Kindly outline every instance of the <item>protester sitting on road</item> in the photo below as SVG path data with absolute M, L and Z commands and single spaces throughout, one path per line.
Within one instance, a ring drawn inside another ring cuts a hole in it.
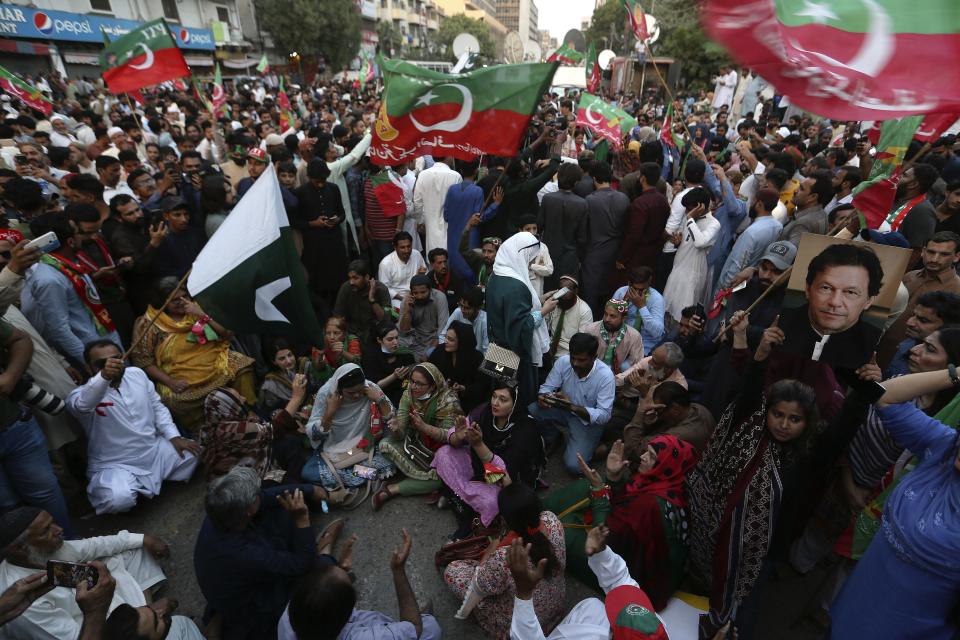
M 0 591 L 7 589 L 15 582 L 47 567 L 48 560 L 78 563 L 86 563 L 98 559 L 106 563 L 116 583 L 115 601 L 139 607 L 146 604 L 154 589 L 166 578 L 157 561 L 169 554 L 169 548 L 163 540 L 148 534 L 135 534 L 124 531 L 114 535 L 64 541 L 62 529 L 54 523 L 50 514 L 36 507 L 24 506 L 0 515 L 0 546 L 4 559 L 0 566 Z M 84 616 L 71 589 L 57 588 L 36 599 L 16 621 L 17 627 L 23 631 L 22 637 L 73 640 L 79 638 Z
M 67 399 L 67 407 L 83 426 L 88 440 L 88 497 L 98 514 L 127 511 L 133 508 L 141 495 L 149 499 L 159 494 L 161 485 L 166 480 L 187 482 L 196 468 L 201 449 L 198 442 L 182 437 L 151 381 L 140 368 L 124 366 L 121 349 L 110 340 L 99 340 L 86 345 L 84 356 L 93 375 L 86 384 L 75 389 Z
M 373 329 L 374 341 L 363 347 L 362 366 L 369 379 L 376 382 L 395 406 L 399 404 L 415 359 L 409 349 L 400 346 L 399 331 L 392 322 L 381 322 Z

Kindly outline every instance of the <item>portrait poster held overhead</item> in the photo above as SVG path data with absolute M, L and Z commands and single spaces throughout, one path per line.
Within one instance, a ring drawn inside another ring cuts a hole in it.
M 894 302 L 911 253 L 908 249 L 814 234 L 804 234 L 801 239 L 778 322 L 786 337 L 780 350 L 791 355 L 825 363 L 836 369 L 853 371 L 869 361 L 875 350 Z

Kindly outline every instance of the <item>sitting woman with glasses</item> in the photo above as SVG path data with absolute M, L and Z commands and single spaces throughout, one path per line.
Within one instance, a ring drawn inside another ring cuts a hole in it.
M 449 442 L 449 435 L 454 429 L 457 418 L 463 415 L 456 392 L 449 388 L 443 376 L 434 364 L 423 363 L 415 366 L 410 374 L 407 388 L 402 395 L 397 415 L 396 427 L 380 444 L 380 452 L 398 467 L 406 479 L 385 486 L 373 495 L 373 510 L 379 510 L 383 504 L 397 495 L 426 495 L 438 490 L 443 486 L 436 471 L 432 466 L 435 452 Z

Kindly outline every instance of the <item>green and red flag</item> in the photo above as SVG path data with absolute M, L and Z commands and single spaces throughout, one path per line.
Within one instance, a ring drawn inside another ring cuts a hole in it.
M 384 215 L 388 217 L 395 217 L 406 213 L 406 202 L 404 196 L 403 186 L 398 175 L 391 168 L 387 167 L 377 173 L 370 176 L 371 185 L 375 196 L 382 209 Z
M 9 71 L 0 66 L 0 88 L 12 97 L 20 100 L 27 106 L 43 113 L 49 117 L 53 111 L 53 104 L 43 95 L 41 91 L 22 80 Z
M 924 116 L 917 115 L 883 122 L 870 176 L 853 190 L 853 203 L 863 218 L 861 225 L 874 229 L 897 231 L 904 217 L 917 202 L 911 200 L 892 212 L 897 187 L 901 174 L 901 166 L 906 152 Z
M 669 146 L 680 148 L 683 144 L 683 138 L 673 132 L 673 105 L 669 103 L 660 132 L 660 140 Z
M 270 69 L 266 54 L 264 53 L 256 66 L 256 71 L 261 74 L 265 74 L 269 72 L 269 68 Z
M 362 62 L 358 77 L 359 85 L 362 90 L 367 83 L 371 82 L 375 77 L 375 66 L 372 57 L 367 54 L 362 54 Z
M 739 63 L 750 68 L 770 82 L 795 105 L 828 118 L 847 120 L 883 120 L 916 114 L 960 111 L 960 66 L 943 63 L 944 52 L 960 50 L 960 13 L 956 0 L 925 0 L 920 3 L 894 0 L 709 0 L 702 5 L 701 22 L 712 39 L 726 48 Z M 917 71 L 936 69 L 935 74 Z
M 586 90 L 591 93 L 596 93 L 599 91 L 601 82 L 601 71 L 598 60 L 595 46 L 592 42 L 588 48 L 585 67 L 586 83 Z
M 441 157 L 452 156 L 469 161 L 482 154 L 511 157 L 516 154 L 541 95 L 548 89 L 558 65 L 554 63 L 529 63 L 486 67 L 459 74 L 446 74 L 429 70 L 399 60 L 377 59 L 385 85 L 370 151 L 370 161 L 382 165 L 395 165 L 426 154 Z
M 551 54 L 547 59 L 547 62 L 559 62 L 564 65 L 578 65 L 582 62 L 584 58 L 583 54 L 576 50 L 572 45 L 565 43 Z
M 226 105 L 227 97 L 224 88 L 221 71 L 219 63 L 216 63 L 215 72 L 211 96 L 212 111 L 215 113 L 223 110 Z
M 284 84 L 284 77 L 280 75 L 277 97 L 277 105 L 280 110 L 280 118 L 279 122 L 281 127 L 285 130 L 290 126 L 294 119 L 290 100 L 285 91 Z
M 623 139 L 637 124 L 637 120 L 621 109 L 612 106 L 599 97 L 588 93 L 583 93 L 577 106 L 576 113 L 576 124 L 587 128 L 597 137 L 607 140 L 613 148 L 617 150 L 621 148 Z
M 646 43 L 650 36 L 647 28 L 645 14 L 639 0 L 624 0 L 624 4 L 626 9 L 628 18 L 635 37 L 639 42 Z
M 190 71 L 181 52 L 164 19 L 158 19 L 144 24 L 105 46 L 100 55 L 101 74 L 111 92 L 117 94 L 159 84 L 164 81 L 190 75 Z

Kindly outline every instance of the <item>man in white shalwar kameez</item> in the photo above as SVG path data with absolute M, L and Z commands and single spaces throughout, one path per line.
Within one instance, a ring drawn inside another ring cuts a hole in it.
M 166 578 L 156 559 L 167 555 L 170 549 L 162 540 L 148 534 L 135 534 L 124 530 L 115 535 L 64 541 L 61 530 L 47 512 L 34 507 L 20 507 L 0 516 L 0 545 L 4 558 L 0 566 L 0 592 L 18 580 L 44 569 L 48 559 L 84 564 L 97 559 L 105 564 L 116 583 L 110 611 L 123 603 L 138 607 L 147 605 L 145 591 L 151 590 Z M 84 615 L 76 602 L 75 588 L 57 587 L 35 600 L 23 614 L 3 627 L 0 636 L 14 640 L 75 640 L 79 637 Z M 202 638 L 192 621 L 178 621 L 178 629 L 188 630 L 191 626 L 195 633 L 181 633 L 180 637 L 190 640 Z
M 735 90 L 738 82 L 738 74 L 731 66 L 723 66 L 720 70 L 720 74 L 715 80 L 715 85 L 714 98 L 712 104 L 712 109 L 715 114 L 719 110 L 721 106 L 725 105 L 729 108 L 732 104 Z
M 450 186 L 462 182 L 462 176 L 452 168 L 453 158 L 438 158 L 433 166 L 420 172 L 414 190 L 414 208 L 415 216 L 421 218 L 425 228 L 425 251 L 428 252 L 437 247 L 449 250 L 457 249 L 447 247 L 447 223 L 443 216 L 444 203 Z
M 404 297 L 410 293 L 410 279 L 419 273 L 426 273 L 426 264 L 422 255 L 412 249 L 412 236 L 403 230 L 395 236 L 393 241 L 394 251 L 383 258 L 378 268 L 378 280 L 388 288 L 392 305 L 398 310 Z
M 183 438 L 148 377 L 140 368 L 123 366 L 120 348 L 106 340 L 86 346 L 86 359 L 93 375 L 87 383 L 73 390 L 66 400 L 67 408 L 81 424 L 88 438 L 88 498 L 98 514 L 127 511 L 135 506 L 139 494 L 149 497 L 157 496 L 164 480 L 188 481 L 197 465 L 200 448 L 196 442 Z M 120 388 L 113 388 L 111 383 L 118 379 Z

